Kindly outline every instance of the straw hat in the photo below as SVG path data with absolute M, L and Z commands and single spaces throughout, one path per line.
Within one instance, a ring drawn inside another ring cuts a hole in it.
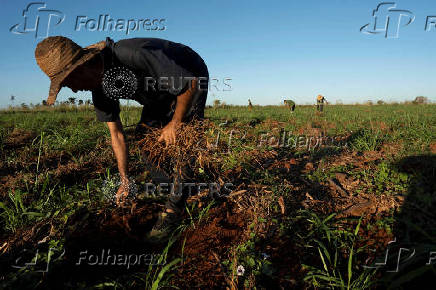
M 47 100 L 47 104 L 52 105 L 55 101 L 59 92 L 62 87 L 62 81 L 76 68 L 90 59 L 101 51 L 105 46 L 105 41 L 100 42 L 83 48 L 68 38 L 60 36 L 55 36 L 46 38 L 38 44 L 35 50 L 35 54 L 36 62 L 44 73 L 48 75 L 51 81 L 49 93 Z

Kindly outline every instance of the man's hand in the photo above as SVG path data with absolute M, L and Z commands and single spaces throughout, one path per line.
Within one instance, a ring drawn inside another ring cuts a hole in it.
M 122 184 L 121 184 L 116 194 L 116 203 L 117 205 L 121 205 L 126 199 L 129 194 L 129 189 L 128 185 Z
M 167 124 L 162 130 L 161 136 L 159 137 L 158 141 L 161 142 L 165 142 L 167 146 L 176 143 L 177 134 L 177 130 L 179 127 L 181 122 L 173 120 Z
M 196 92 L 198 80 L 194 78 L 191 83 L 190 88 L 185 92 L 177 97 L 176 107 L 174 113 L 172 120 L 163 128 L 161 135 L 158 140 L 159 142 L 164 141 L 167 146 L 171 144 L 175 144 L 177 136 L 177 130 L 182 122 L 185 115 L 191 105 L 193 93 Z
M 129 180 L 127 177 L 121 177 L 121 184 L 116 194 L 116 203 L 117 205 L 121 205 L 125 201 L 129 194 L 130 193 Z

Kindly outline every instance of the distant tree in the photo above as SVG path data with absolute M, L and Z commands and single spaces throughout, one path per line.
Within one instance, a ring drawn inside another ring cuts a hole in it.
M 373 102 L 370 100 L 369 100 L 364 104 L 369 105 L 373 105 Z
M 90 101 L 89 99 L 85 101 L 86 106 L 87 105 L 90 105 L 91 103 L 91 99 Z
M 28 109 L 28 105 L 25 103 L 21 103 L 21 108 L 26 109 Z
M 83 105 L 84 101 L 83 103 L 83 100 L 79 100 L 78 103 L 79 106 Z
M 417 97 L 416 97 L 414 101 L 411 103 L 418 104 L 427 104 L 428 102 L 428 98 L 423 96 L 419 96 Z
M 44 98 L 44 100 L 42 100 L 42 104 L 43 106 L 47 106 L 47 102 Z
M 68 99 L 68 103 L 74 105 L 76 100 L 77 99 L 73 97 L 69 97 Z
M 382 100 L 378 100 L 377 103 L 378 105 L 382 105 L 386 103 Z

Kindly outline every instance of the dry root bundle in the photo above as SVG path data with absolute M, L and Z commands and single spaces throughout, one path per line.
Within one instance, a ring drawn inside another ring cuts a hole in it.
M 148 161 L 166 172 L 174 172 L 175 170 L 179 173 L 188 169 L 195 175 L 202 172 L 206 172 L 213 175 L 217 174 L 217 158 L 210 146 L 207 136 L 207 131 L 210 131 L 214 124 L 206 120 L 201 121 L 194 121 L 182 124 L 178 129 L 176 143 L 166 146 L 164 142 L 158 142 L 162 129 L 151 128 L 147 134 L 138 143 L 141 149 Z

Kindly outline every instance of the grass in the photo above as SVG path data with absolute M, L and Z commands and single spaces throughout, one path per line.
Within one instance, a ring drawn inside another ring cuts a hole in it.
M 314 106 L 298 106 L 294 114 L 290 114 L 288 108 L 275 106 L 258 107 L 230 106 L 206 109 L 206 116 L 211 122 L 205 133 L 209 144 L 219 144 L 217 150 L 194 156 L 207 156 L 208 160 L 196 159 L 196 178 L 203 183 L 228 178 L 243 190 L 259 184 L 267 193 L 245 196 L 238 202 L 256 217 L 241 232 L 241 241 L 230 248 L 227 257 L 221 257 L 229 279 L 238 286 L 255 287 L 271 281 L 287 283 L 293 278 L 281 279 L 278 275 L 283 265 L 271 258 L 265 259 L 265 248 L 275 240 L 283 239 L 296 247 L 298 261 L 305 265 L 297 284 L 305 288 L 356 289 L 372 288 L 377 280 L 375 272 L 363 269 L 365 232 L 382 231 L 389 235 L 398 234 L 399 214 L 391 210 L 372 223 L 361 224 L 362 219 L 348 223 L 322 207 L 310 207 L 302 210 L 302 204 L 308 196 L 329 199 L 325 183 L 340 173 L 359 182 L 351 196 L 392 197 L 413 200 L 420 204 L 427 221 L 433 218 L 431 205 L 434 201 L 431 165 L 427 173 L 419 169 L 403 170 L 398 161 L 417 156 L 431 161 L 434 156 L 436 122 L 435 105 L 404 105 L 344 106 L 328 106 L 323 114 L 316 114 Z M 108 184 L 112 179 L 112 172 L 118 172 L 110 144 L 110 135 L 104 124 L 97 121 L 92 107 L 61 106 L 57 108 L 45 108 L 21 110 L 4 110 L 0 112 L 0 177 L 3 181 L 0 203 L 0 241 L 6 241 L 41 224 L 50 224 L 55 235 L 49 241 L 62 250 L 64 241 L 62 235 L 66 223 L 70 217 L 82 207 L 102 209 L 108 206 Z M 161 250 L 168 260 L 165 266 L 145 269 L 125 275 L 118 279 L 101 277 L 100 281 L 86 286 L 123 288 L 137 286 L 155 289 L 174 286 L 174 273 L 178 271 L 184 255 L 173 254 L 170 250 L 177 241 L 173 241 Z M 282 128 L 291 137 L 320 135 L 333 137 L 345 135 L 347 147 L 326 145 L 311 149 L 306 146 L 295 147 L 259 146 L 264 134 L 280 138 Z M 196 229 L 209 222 L 210 208 L 222 206 L 219 201 L 202 204 L 193 203 L 186 208 L 187 215 L 180 230 Z M 128 130 L 132 130 L 142 113 L 139 107 L 123 107 L 121 117 Z M 12 282 L 2 286 L 9 286 L 23 278 L 38 283 L 42 278 L 30 270 L 25 273 L 11 272 L 1 275 Z M 411 221 L 403 208 L 402 218 L 412 223 L 413 231 L 425 237 L 434 233 L 422 230 L 430 228 L 418 217 Z M 129 159 L 135 173 L 141 173 L 141 149 L 132 146 Z M 342 155 L 351 156 L 350 161 L 332 165 L 332 160 Z M 238 265 L 244 265 L 246 275 L 238 278 L 236 272 Z M 308 162 L 314 166 L 313 170 L 304 170 Z M 284 171 L 284 164 L 289 164 L 289 171 Z M 358 158 L 363 158 L 365 162 L 357 163 Z M 367 160 L 365 156 L 377 156 Z M 296 158 L 297 164 L 289 162 Z
M 311 282 L 314 287 L 322 289 L 369 289 L 374 284 L 373 277 L 376 271 L 372 269 L 368 269 L 360 270 L 352 256 L 361 252 L 364 249 L 356 247 L 356 243 L 361 223 L 361 218 L 357 223 L 356 227 L 351 231 L 345 229 L 341 229 L 339 222 L 335 220 L 335 213 L 322 218 L 311 212 L 302 211 L 300 218 L 305 219 L 308 224 L 309 231 L 306 236 L 302 237 L 304 241 L 310 240 L 314 241 L 305 245 L 307 247 L 316 248 L 320 258 L 322 267 L 317 267 L 309 265 L 304 265 L 308 271 L 305 280 Z

